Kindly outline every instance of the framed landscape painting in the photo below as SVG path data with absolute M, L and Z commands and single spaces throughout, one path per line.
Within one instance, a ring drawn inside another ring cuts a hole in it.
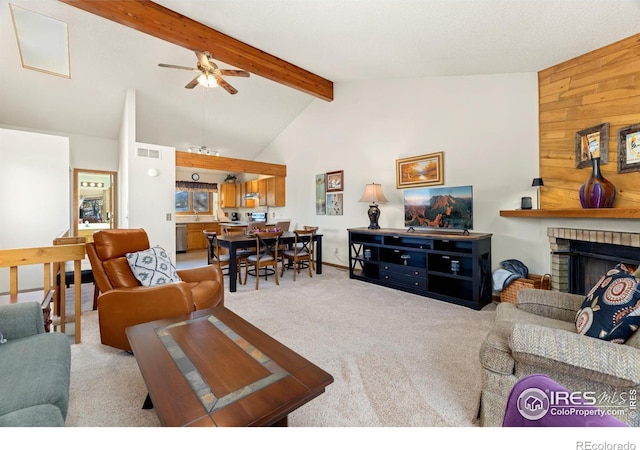
M 435 153 L 412 157 L 405 158 L 396 160 L 397 188 L 406 188 L 427 186 L 440 185 L 444 184 L 443 155 L 443 151 Z

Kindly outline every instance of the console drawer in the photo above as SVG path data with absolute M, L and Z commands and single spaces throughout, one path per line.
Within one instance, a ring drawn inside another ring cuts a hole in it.
M 387 271 L 381 271 L 380 278 L 381 279 L 393 284 L 398 285 L 420 289 L 426 289 L 427 280 L 425 276 L 420 277 L 404 274 Z
M 386 263 L 380 263 L 380 270 L 382 274 L 387 273 L 393 273 L 425 278 L 426 276 L 426 268 L 408 266 L 396 264 Z

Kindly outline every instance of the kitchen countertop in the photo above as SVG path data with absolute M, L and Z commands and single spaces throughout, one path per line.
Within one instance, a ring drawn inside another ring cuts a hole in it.
M 176 224 L 185 223 L 197 223 L 202 222 L 211 223 L 222 222 L 218 220 L 215 220 L 214 216 L 210 215 L 208 216 L 176 216 Z

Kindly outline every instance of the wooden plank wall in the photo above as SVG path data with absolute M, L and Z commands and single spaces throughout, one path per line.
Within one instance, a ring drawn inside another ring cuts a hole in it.
M 590 176 L 592 168 L 576 169 L 575 156 L 575 132 L 609 122 L 609 163 L 601 166 L 602 175 L 614 184 L 617 190 L 614 208 L 640 208 L 640 172 L 617 174 L 618 149 L 617 133 L 620 128 L 640 122 L 640 33 L 628 38 L 538 72 L 539 92 L 539 126 L 540 174 L 545 184 L 540 193 L 540 205 L 542 209 L 581 208 L 578 192 L 580 187 Z

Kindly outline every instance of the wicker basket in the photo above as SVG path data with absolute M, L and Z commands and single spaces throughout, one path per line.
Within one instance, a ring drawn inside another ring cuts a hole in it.
M 500 300 L 502 302 L 517 303 L 517 294 L 519 290 L 524 288 L 550 290 L 551 288 L 551 274 L 539 275 L 529 274 L 527 278 L 518 278 L 501 291 Z

